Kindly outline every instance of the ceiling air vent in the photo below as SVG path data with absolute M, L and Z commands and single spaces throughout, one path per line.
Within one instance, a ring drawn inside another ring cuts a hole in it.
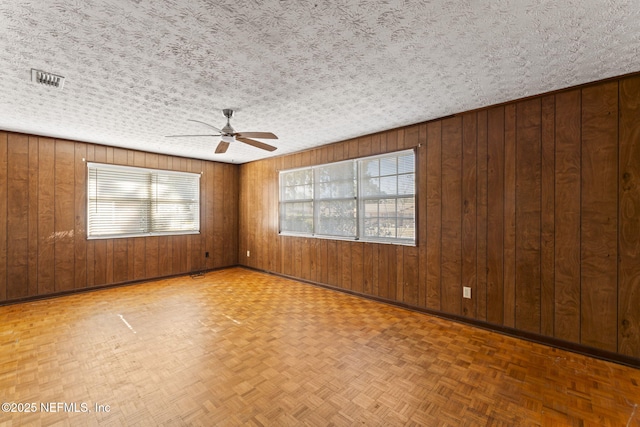
M 48 86 L 60 89 L 62 89 L 65 79 L 64 77 L 43 71 L 34 69 L 31 70 L 32 81 Z

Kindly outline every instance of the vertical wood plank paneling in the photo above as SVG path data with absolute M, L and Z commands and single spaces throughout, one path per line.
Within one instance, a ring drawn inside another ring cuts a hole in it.
M 407 246 L 402 248 L 403 273 L 404 291 L 403 302 L 404 302 L 413 306 L 420 306 L 419 295 L 419 291 L 418 287 L 419 283 L 419 251 L 417 247 L 411 247 Z
M 217 163 L 214 167 L 213 176 L 213 186 L 218 190 L 213 192 L 213 229 L 214 251 L 213 255 L 215 268 L 221 267 L 224 263 L 224 251 L 225 249 L 223 241 L 224 231 L 224 191 L 221 191 L 224 184 L 224 176 L 223 165 Z
M 488 176 L 487 171 L 488 145 L 487 110 L 478 111 L 478 132 L 477 141 L 478 145 L 477 154 L 477 230 L 477 280 L 475 296 L 472 295 L 476 304 L 477 318 L 481 320 L 487 320 L 487 211 L 488 207 L 487 200 L 487 180 Z
M 371 154 L 374 155 L 382 153 L 381 148 L 381 134 L 379 133 L 377 134 L 372 135 L 371 140 Z M 323 162 L 321 158 L 319 162 L 320 163 L 326 163 L 326 158 Z M 321 148 L 320 152 L 324 152 L 326 150 L 322 149 Z
M 55 145 L 55 230 L 55 291 L 64 291 L 74 289 L 75 285 L 74 240 L 73 236 L 75 227 L 74 214 L 74 182 L 75 178 L 74 171 L 75 148 L 73 142 L 61 140 L 56 140 Z
M 581 211 L 581 343 L 610 351 L 616 351 L 618 334 L 617 325 L 617 253 L 618 145 L 618 82 L 614 81 L 604 84 L 583 88 L 582 93 L 582 169 L 581 188 L 582 192 Z
M 461 280 L 461 249 L 462 175 L 462 125 L 460 116 L 442 120 L 442 255 L 441 276 L 442 284 L 441 309 L 446 312 L 454 314 L 461 314 L 461 301 L 462 297 Z
M 233 230 L 234 218 L 238 213 L 230 209 L 223 209 L 223 233 L 222 242 L 224 242 L 225 247 L 223 257 L 223 265 L 229 265 L 233 264 L 234 254 L 234 242 L 233 242 L 235 231 Z M 236 197 L 233 193 L 234 186 L 233 169 L 233 165 L 224 165 L 222 175 L 223 179 L 222 183 L 223 199 L 223 206 L 234 206 L 234 198 Z
M 206 201 L 204 205 L 204 222 L 206 231 L 205 238 L 205 251 L 209 252 L 209 256 L 206 260 L 206 268 L 210 269 L 214 267 L 214 236 L 213 232 L 214 222 L 213 218 L 214 214 L 214 179 L 213 172 L 214 164 L 211 162 L 205 162 L 203 180 L 205 193 L 207 194 Z M 159 255 L 160 261 L 163 259 L 162 237 L 159 242 Z M 247 191 L 243 188 L 242 195 Z M 242 206 L 247 206 L 245 202 Z M 160 268 L 162 268 L 161 261 L 160 263 Z
M 541 231 L 541 102 L 539 97 L 530 100 L 521 102 L 516 105 L 517 114 L 516 167 L 516 250 L 515 289 L 516 305 L 515 312 L 516 318 L 515 322 L 516 328 L 531 332 L 540 332 L 541 292 L 540 249 Z
M 364 157 L 372 155 L 372 137 L 370 136 L 366 136 L 358 139 L 358 157 Z
M 276 242 L 277 236 L 279 219 L 278 216 L 279 212 L 278 205 L 278 179 L 274 159 L 269 159 L 265 171 L 264 181 L 266 185 L 266 190 L 268 198 L 267 211 L 266 238 L 268 239 L 266 257 L 266 264 L 269 271 L 275 271 L 275 267 L 277 262 L 277 253 L 276 246 L 272 242 Z M 316 259 L 319 259 L 318 247 L 316 247 Z M 316 274 L 320 274 L 319 268 Z M 273 177 L 268 175 L 273 173 Z
M 427 307 L 427 269 L 422 267 L 427 264 L 427 124 L 422 124 L 419 130 L 419 142 L 420 146 L 416 149 L 416 154 L 417 158 L 416 163 L 416 204 L 417 213 L 416 218 L 418 254 L 418 264 L 416 267 L 418 275 L 418 306 L 423 307 Z
M 145 278 L 145 273 L 146 267 L 145 263 L 146 243 L 146 238 L 134 238 L 130 240 L 130 245 L 133 244 L 133 277 L 129 280 L 140 280 Z M 133 151 L 133 166 L 138 167 L 145 167 L 145 153 L 138 151 Z
M 405 290 L 404 282 L 404 248 L 398 246 L 393 247 L 396 257 L 396 282 L 396 294 L 394 298 L 397 301 L 404 302 L 404 288 Z
M 39 138 L 39 168 L 38 179 L 39 183 L 38 200 L 38 280 L 38 295 L 45 295 L 55 292 L 55 225 L 54 216 L 55 194 L 55 144 L 54 140 L 46 138 Z
M 461 278 L 462 286 L 471 287 L 471 299 L 462 298 L 462 314 L 468 317 L 477 318 L 475 298 L 478 298 L 477 291 L 477 260 L 478 256 L 477 247 L 477 147 L 478 128 L 476 113 L 469 113 L 462 116 L 463 124 L 462 185 L 462 274 Z
M 380 271 L 379 267 L 380 261 L 380 249 L 379 245 L 372 245 L 372 265 L 373 269 L 372 274 L 372 295 L 378 296 L 380 291 L 380 279 L 379 275 Z
M 317 254 L 318 272 L 317 281 L 321 283 L 328 283 L 328 267 L 327 269 L 328 261 L 328 241 L 324 239 L 318 240 L 317 249 Z
M 442 152 L 441 148 L 442 138 L 442 121 L 437 121 L 427 124 L 427 141 L 426 192 L 426 224 L 419 224 L 425 228 L 427 233 L 426 238 L 427 251 L 425 268 L 427 281 L 426 302 L 427 307 L 436 310 L 441 310 L 441 254 L 442 248 L 441 237 L 442 215 Z
M 363 275 L 364 261 L 363 244 L 357 242 L 351 244 L 351 264 L 352 268 L 351 273 L 351 288 L 353 291 L 363 293 Z
M 327 274 L 327 284 L 334 286 L 338 286 L 338 268 L 339 256 L 338 252 L 337 241 L 329 240 L 327 243 L 327 262 L 326 266 Z
M 386 151 L 389 152 L 397 151 L 398 149 L 398 136 L 397 132 L 392 130 L 392 131 L 385 132 L 386 136 Z
M 377 296 L 387 299 L 389 298 L 389 267 L 387 253 L 390 246 L 379 246 L 379 250 L 378 277 L 378 291 Z
M 7 261 L 7 299 L 14 299 L 28 296 L 28 262 L 29 246 L 28 242 L 29 232 L 28 228 L 29 224 L 29 178 L 28 174 L 29 166 L 29 143 L 27 135 L 10 134 L 8 138 L 7 191 L 7 208 L 6 237 L 8 242 Z
M 345 289 L 352 289 L 352 258 L 351 254 L 352 244 L 351 242 L 341 241 L 339 244 L 339 252 L 341 269 L 342 273 L 340 286 Z
M 373 252 L 375 245 L 370 243 L 363 243 L 363 276 L 362 280 L 363 284 L 363 288 L 362 293 L 369 295 L 374 295 L 373 290 Z
M 301 272 L 300 277 L 306 280 L 311 280 L 311 270 L 312 264 L 311 255 L 311 251 L 313 244 L 312 240 L 315 241 L 314 239 L 303 238 L 305 239 L 299 239 L 300 247 L 299 245 L 299 250 L 301 261 Z
M 387 273 L 387 298 L 394 300 L 397 298 L 397 286 L 398 288 L 397 280 L 398 278 L 397 271 L 399 267 L 397 261 L 396 247 L 392 245 L 385 246 L 386 252 L 386 263 L 388 264 Z
M 541 207 L 542 211 L 541 216 L 541 315 L 540 332 L 546 336 L 554 336 L 554 249 L 555 197 L 555 95 L 543 97 L 541 107 Z
M 38 138 L 34 136 L 29 136 L 29 166 L 28 170 L 29 180 L 29 188 L 28 192 L 29 198 L 28 223 L 28 296 L 36 296 L 38 293 L 38 153 Z
M 516 281 L 516 161 L 516 108 L 515 104 L 505 105 L 505 140 L 504 151 L 505 173 L 504 177 L 505 181 L 504 222 L 504 315 L 504 325 L 512 327 L 515 327 Z
M 555 208 L 558 213 L 555 218 L 555 246 L 554 333 L 555 337 L 572 342 L 580 342 L 580 203 L 581 149 L 581 94 L 580 89 L 556 94 L 555 137 L 556 141 L 555 154 L 556 159 L 555 176 Z
M 640 356 L 640 167 L 640 76 L 624 79 L 620 83 L 620 131 L 619 162 L 620 166 L 619 197 L 619 246 L 620 252 L 618 302 L 618 352 L 631 356 Z
M 86 180 L 87 174 L 86 160 L 87 154 L 87 144 L 76 142 L 74 145 L 74 203 L 75 212 L 73 241 L 74 239 L 75 276 L 74 283 L 76 288 L 83 288 L 87 287 L 87 236 L 86 230 L 87 206 L 87 184 Z
M 0 301 L 7 300 L 7 251 L 8 241 L 6 232 L 8 201 L 8 152 L 8 133 L 0 131 L 0 225 L 5 231 L 0 237 Z
M 497 324 L 502 324 L 504 320 L 504 193 L 504 107 L 497 107 L 488 110 L 488 139 L 487 148 L 488 152 L 487 167 L 487 198 L 488 202 L 487 213 L 487 321 Z

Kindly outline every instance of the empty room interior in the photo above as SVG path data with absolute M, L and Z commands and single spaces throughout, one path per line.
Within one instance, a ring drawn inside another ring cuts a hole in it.
M 0 3 L 0 61 L 3 65 L 0 108 L 0 426 L 53 425 L 456 426 L 640 426 L 640 2 L 589 0 L 579 2 L 359 0 L 350 2 L 250 0 L 36 2 L 11 0 Z

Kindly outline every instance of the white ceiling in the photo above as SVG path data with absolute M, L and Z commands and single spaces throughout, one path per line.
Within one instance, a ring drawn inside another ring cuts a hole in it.
M 488 1 L 404 0 L 303 1 L 283 0 L 57 0 L 45 1 L 3 0 L 0 4 L 0 129 L 38 134 L 189 157 L 239 163 L 290 152 L 617 75 L 640 71 L 640 0 L 492 0 Z M 279 147 L 271 153 L 236 142 L 223 156 L 212 153 L 219 137 L 167 139 L 164 135 L 211 133 L 206 126 L 186 120 L 197 119 L 221 128 L 225 122 L 221 108 L 236 108 L 232 124 L 237 131 L 271 131 L 281 139 L 263 141 Z M 32 67 L 59 74 L 67 78 L 63 90 L 55 90 L 31 82 Z

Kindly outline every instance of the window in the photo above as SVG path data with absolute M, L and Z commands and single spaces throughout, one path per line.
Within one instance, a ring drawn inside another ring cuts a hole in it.
M 88 219 L 87 235 L 89 239 L 112 238 L 157 235 L 186 234 L 198 234 L 200 227 L 200 210 L 199 206 L 200 188 L 200 174 L 92 163 L 88 163 Z
M 280 172 L 280 233 L 285 234 L 406 244 L 415 244 L 416 229 L 415 222 L 415 154 L 412 149 L 400 152 Z

